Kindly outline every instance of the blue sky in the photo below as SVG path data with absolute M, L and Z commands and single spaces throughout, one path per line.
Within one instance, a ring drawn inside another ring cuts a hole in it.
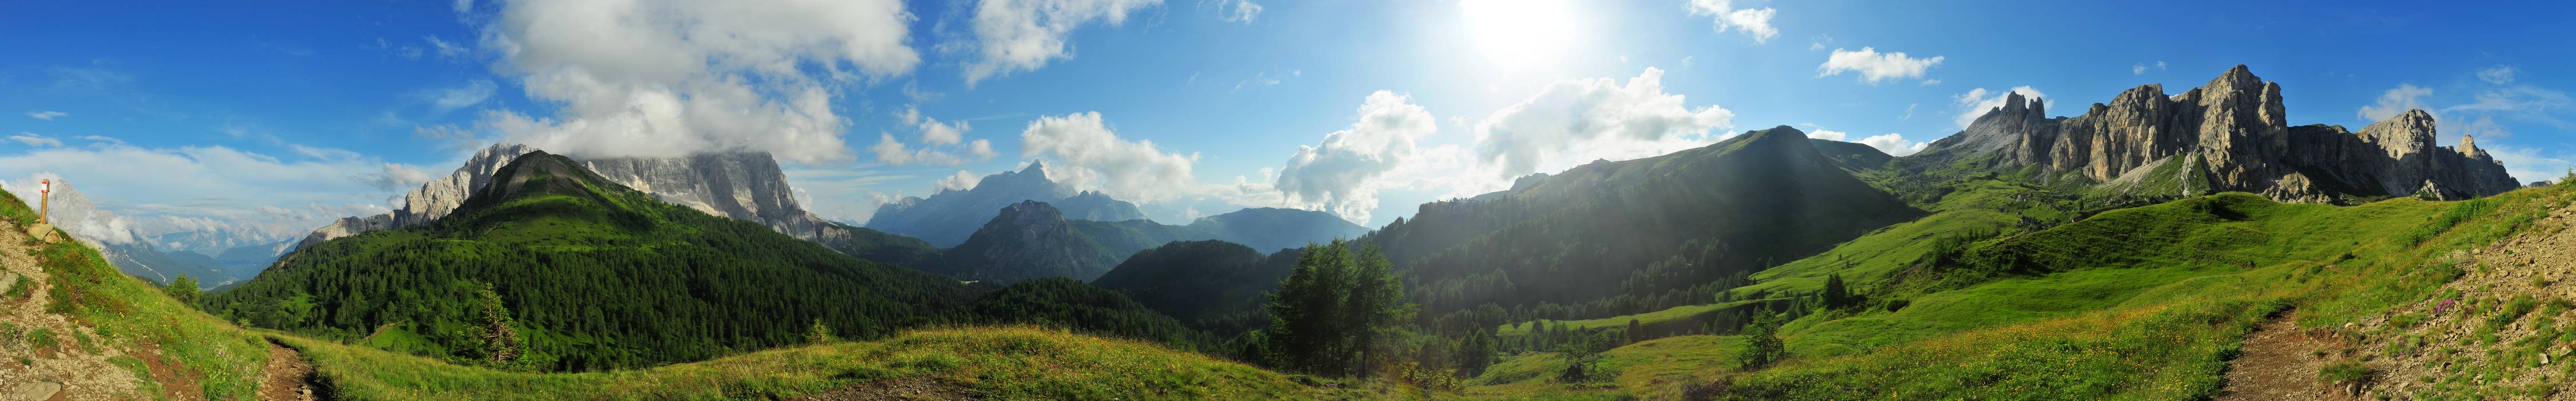
M 191 2 L 10 2 L 0 6 L 0 130 L 0 173 L 14 191 L 36 177 L 64 177 L 148 234 L 212 228 L 286 238 L 336 217 L 384 211 L 387 199 L 451 170 L 474 149 L 497 141 L 522 142 L 577 156 L 664 156 L 703 151 L 756 150 L 778 154 L 811 209 L 829 218 L 858 222 L 885 199 L 926 194 L 1043 158 L 1058 178 L 1142 203 L 1156 219 L 1176 223 L 1249 205 L 1323 209 L 1375 226 L 1410 213 L 1422 202 L 1498 189 L 1519 173 L 1551 172 L 1594 159 L 1625 159 L 1701 145 L 1739 131 L 1786 125 L 1900 152 L 1959 130 L 1961 114 L 2016 88 L 2049 98 L 2060 117 L 2140 84 L 2160 83 L 2176 94 L 2241 63 L 2283 86 L 2292 124 L 2368 125 L 2374 110 L 2430 109 L 2440 117 L 2444 145 L 2469 132 L 2525 181 L 2555 179 L 2576 154 L 2572 12 L 2563 1 L 2481 5 L 2353 2 L 2097 2 L 1467 1 L 1098 0 L 907 2 L 884 0 L 746 7 L 692 1 L 434 1 L 267 2 L 214 6 Z

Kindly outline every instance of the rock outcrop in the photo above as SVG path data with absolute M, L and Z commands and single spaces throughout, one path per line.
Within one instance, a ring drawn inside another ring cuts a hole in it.
M 2240 64 L 2204 85 L 2175 96 L 2166 95 L 2161 85 L 2149 84 L 2126 90 L 2107 104 L 2095 103 L 2076 117 L 2047 118 L 2042 100 L 2008 94 L 2005 106 L 1993 108 L 1961 132 L 1934 142 L 1913 159 L 1944 163 L 1990 157 L 1999 167 L 2043 166 L 2047 171 L 2103 183 L 2166 183 L 2121 189 L 2158 195 L 2181 187 L 2186 194 L 2242 190 L 2289 202 L 2346 203 L 2371 197 L 2412 196 L 2449 200 L 2482 197 L 2518 187 L 2502 166 L 2464 135 L 2457 148 L 2436 146 L 2434 117 L 2420 110 L 2411 110 L 2355 132 L 2327 125 L 2288 126 L 2279 85 L 2256 77 Z M 2184 185 L 2204 181 L 2207 187 Z M 2161 174 L 2183 175 L 2178 180 Z
M 883 243 L 884 234 L 833 223 L 801 208 L 778 163 L 766 152 L 706 153 L 676 158 L 624 158 L 581 160 L 581 166 L 611 181 L 654 195 L 664 202 L 690 207 L 712 215 L 756 222 L 793 237 L 817 242 L 842 252 L 861 255 L 875 250 L 864 248 Z M 537 149 L 515 144 L 498 144 L 480 151 L 454 172 L 406 194 L 403 206 L 385 214 L 344 218 L 314 231 L 293 248 L 299 250 L 327 240 L 373 231 L 430 224 L 461 206 L 468 197 L 491 183 L 494 174 L 513 160 Z

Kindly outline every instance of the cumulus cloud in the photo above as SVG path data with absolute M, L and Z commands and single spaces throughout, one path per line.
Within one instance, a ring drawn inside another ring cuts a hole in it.
M 1856 72 L 1863 81 L 1873 84 L 1889 79 L 1922 78 L 1927 70 L 1943 61 L 1945 57 L 1939 56 L 1919 59 L 1910 57 L 1902 52 L 1879 53 L 1870 46 L 1857 51 L 1851 51 L 1838 48 L 1833 50 L 1827 62 L 1820 64 L 1818 77 L 1833 76 L 1845 72 Z
M 1771 24 L 1771 20 L 1776 13 L 1774 9 L 1767 7 L 1756 9 L 1751 8 L 1737 9 L 1733 8 L 1730 0 L 1692 0 L 1686 5 L 1692 15 L 1713 17 L 1715 27 L 1720 33 L 1732 29 L 1741 31 L 1758 43 L 1765 43 L 1779 33 Z
M 1844 141 L 1848 133 L 1820 129 L 1816 129 L 1808 132 L 1808 137 L 1816 139 L 1822 139 L 1836 141 Z
M 18 134 L 9 136 L 8 139 L 16 141 L 30 146 L 43 147 L 56 147 L 64 145 L 59 139 L 39 134 L 23 131 Z
M 2514 81 L 2518 69 L 2511 66 L 2500 65 L 2480 70 L 2475 75 L 2481 80 L 2493 84 L 2501 85 L 2510 83 Z
M 1957 111 L 1955 115 L 1955 121 L 1960 128 L 1964 129 L 1991 109 L 2004 106 L 2010 93 L 2020 93 L 2024 98 L 2037 99 L 2045 99 L 2044 94 L 2028 86 L 2018 86 L 2006 91 L 1992 91 L 1982 88 L 1977 88 L 1953 97 Z
M 2377 122 L 2413 109 L 2426 109 L 2424 98 L 2431 95 L 2432 89 L 2406 84 L 2402 84 L 2385 92 L 2371 105 L 2366 105 L 2357 111 L 2357 117 L 2369 122 Z
M 374 173 L 361 177 L 361 180 L 378 189 L 390 192 L 401 192 L 419 187 L 431 180 L 431 174 L 416 167 L 397 163 L 384 163 L 380 172 Z
M 881 133 L 881 141 L 869 148 L 879 162 L 891 165 L 920 164 L 955 165 L 990 159 L 997 156 L 988 140 L 980 139 L 969 142 L 964 141 L 965 134 L 973 128 L 965 122 L 947 123 L 922 115 L 916 108 L 908 108 L 894 116 L 904 123 L 914 127 L 922 145 L 917 149 L 889 133 Z
M 68 113 L 56 111 L 32 111 L 25 114 L 30 117 L 41 120 L 53 120 L 60 117 L 68 116 Z
M 983 80 L 1036 69 L 1054 60 L 1073 57 L 1073 50 L 1068 43 L 1072 30 L 1096 22 L 1112 26 L 1122 25 L 1130 12 L 1159 4 L 1161 0 L 984 0 L 977 3 L 971 25 L 975 55 L 964 64 L 964 78 L 970 87 Z
M 1904 156 L 1919 152 L 1929 143 L 1907 141 L 1899 134 L 1895 133 L 1866 137 L 1857 142 L 1871 146 L 1885 153 L 1895 156 Z
M 965 170 L 960 170 L 953 174 L 940 179 L 935 182 L 936 189 L 944 190 L 970 190 L 980 183 L 982 176 L 977 175 Z
M 1713 105 L 1689 109 L 1682 95 L 1664 93 L 1659 81 L 1664 71 L 1649 67 L 1639 76 L 1629 79 L 1624 86 L 1612 78 L 1575 79 L 1556 82 L 1531 98 L 1496 111 L 1476 125 L 1478 158 L 1500 177 L 1516 177 L 1541 170 L 1568 157 L 1620 160 L 1656 155 L 1705 144 L 1709 130 L 1731 130 L 1732 111 Z
M 2479 149 L 2487 151 L 2500 163 L 2504 165 L 2512 177 L 2524 183 L 2536 181 L 2559 181 L 2566 177 L 2570 168 L 2576 166 L 2576 155 L 2562 150 L 2554 152 L 2542 149 L 2499 144 L 2481 143 Z
M 2132 68 L 2133 75 L 2141 75 L 2149 68 L 2144 64 L 2135 64 Z
M 1222 20 L 1229 22 L 1238 22 L 1249 24 L 1265 9 L 1260 5 L 1251 0 L 1215 0 L 1211 1 L 1203 1 L 1203 4 L 1213 4 L 1214 9 Z
M 940 147 L 930 147 L 914 148 L 904 143 L 891 134 L 881 133 L 881 140 L 876 144 L 868 148 L 878 162 L 890 165 L 924 164 L 953 166 L 975 161 L 987 160 L 998 155 L 992 149 L 988 140 L 978 139 L 962 147 L 950 146 L 944 148 L 953 148 L 958 150 L 944 150 Z
M 1157 202 L 1196 192 L 1192 170 L 1199 154 L 1166 153 L 1149 140 L 1128 141 L 1120 138 L 1108 127 L 1099 112 L 1086 112 L 1057 116 L 1043 116 L 1029 124 L 1022 134 L 1022 158 L 1046 157 L 1053 160 L 1046 171 L 1050 179 L 1072 185 L 1080 189 L 1101 191 L 1118 198 L 1143 202 Z
M 483 31 L 483 47 L 502 57 L 496 70 L 518 78 L 529 98 L 559 107 L 551 117 L 534 117 L 507 111 L 486 111 L 483 121 L 510 141 L 582 157 L 671 157 L 707 151 L 761 150 L 790 161 L 813 163 L 850 160 L 855 156 L 841 138 L 845 125 L 832 103 L 837 86 L 911 72 L 921 57 L 907 42 L 913 16 L 897 0 L 805 1 L 746 6 L 737 3 L 678 0 L 608 0 L 556 1 L 505 0 Z
M 1420 106 L 1411 103 L 1409 97 L 1386 91 L 1377 91 L 1367 96 L 1357 111 L 1356 121 L 1347 129 L 1326 134 L 1322 143 L 1313 146 L 1301 145 L 1280 171 L 1274 186 L 1284 194 L 1287 201 L 1305 208 L 1328 211 L 1355 221 L 1367 221 L 1378 205 L 1375 195 L 1384 183 L 1378 180 L 1411 160 L 1417 151 L 1417 141 L 1437 131 L 1437 119 Z

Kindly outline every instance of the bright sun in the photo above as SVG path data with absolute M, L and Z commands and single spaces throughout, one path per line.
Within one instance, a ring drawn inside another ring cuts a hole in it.
M 1552 65 L 1567 52 L 1569 46 L 1574 43 L 1576 11 L 1573 1 L 1557 0 L 1466 0 L 1461 3 L 1465 25 L 1477 49 L 1500 67 L 1511 70 L 1532 69 Z

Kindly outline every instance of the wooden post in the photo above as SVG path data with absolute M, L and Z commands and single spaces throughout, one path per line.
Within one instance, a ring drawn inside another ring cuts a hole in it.
M 39 224 L 49 224 L 50 179 L 41 180 L 42 187 L 40 190 L 40 201 Z

